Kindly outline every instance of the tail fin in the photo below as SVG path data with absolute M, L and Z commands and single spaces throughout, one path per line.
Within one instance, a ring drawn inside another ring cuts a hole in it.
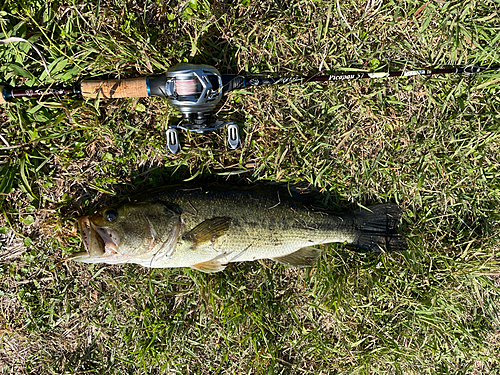
M 408 248 L 406 239 L 397 233 L 401 218 L 402 212 L 398 205 L 394 204 L 378 204 L 367 208 L 354 211 L 354 217 L 355 225 L 359 231 L 359 235 L 353 245 L 362 249 L 373 251 L 402 251 Z

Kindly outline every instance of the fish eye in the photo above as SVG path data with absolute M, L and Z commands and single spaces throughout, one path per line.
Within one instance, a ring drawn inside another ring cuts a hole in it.
M 118 216 L 118 214 L 117 210 L 112 208 L 113 209 L 109 209 L 104 213 L 104 217 L 107 221 L 111 222 L 116 220 Z

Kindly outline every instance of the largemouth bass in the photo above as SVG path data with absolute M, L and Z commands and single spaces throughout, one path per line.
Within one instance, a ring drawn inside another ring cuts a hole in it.
M 85 250 L 72 256 L 74 260 L 89 263 L 106 263 L 111 264 L 134 263 L 147 267 L 189 267 L 205 272 L 215 272 L 223 270 L 229 263 L 270 259 L 292 266 L 312 266 L 322 253 L 315 245 L 338 242 L 373 251 L 405 250 L 407 246 L 406 240 L 397 232 L 401 216 L 401 209 L 396 204 L 380 204 L 338 215 L 308 207 L 293 198 L 283 190 L 270 188 L 256 190 L 241 188 L 208 188 L 180 189 L 161 189 L 153 193 L 133 198 L 113 206 L 100 209 L 95 214 L 78 218 Z

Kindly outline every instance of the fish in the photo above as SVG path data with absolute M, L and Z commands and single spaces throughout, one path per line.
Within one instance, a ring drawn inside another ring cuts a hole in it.
M 221 186 L 188 188 L 176 187 L 159 189 L 132 197 L 116 204 L 99 209 L 93 214 L 77 218 L 85 250 L 71 255 L 72 260 L 85 263 L 123 264 L 132 263 L 153 268 L 189 267 L 207 273 L 222 271 L 231 263 L 270 259 L 293 267 L 311 267 L 317 262 L 322 252 L 316 245 L 341 243 L 369 251 L 407 251 L 407 241 L 399 232 L 402 211 L 397 204 L 383 203 L 357 209 L 340 214 L 315 207 L 290 189 L 270 187 L 250 188 Z

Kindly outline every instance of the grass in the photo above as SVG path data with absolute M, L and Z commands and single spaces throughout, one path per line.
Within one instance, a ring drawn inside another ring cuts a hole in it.
M 500 374 L 499 261 L 500 207 L 500 88 L 498 71 L 469 77 L 455 75 L 301 85 L 234 92 L 223 101 L 216 116 L 236 120 L 241 129 L 242 147 L 236 151 L 226 149 L 224 132 L 204 136 L 182 133 L 183 151 L 174 157 L 165 152 L 164 129 L 180 120 L 180 113 L 161 99 L 128 99 L 96 102 L 74 99 L 22 100 L 0 107 L 0 240 L 0 372 L 23 374 L 188 374 L 443 374 Z M 133 77 L 160 73 L 180 62 L 208 63 L 225 72 L 313 74 L 319 70 L 336 71 L 346 67 L 379 70 L 404 66 L 444 66 L 450 64 L 499 65 L 500 2 L 410 1 L 333 2 L 319 1 L 146 1 L 102 0 L 95 5 L 81 1 L 7 0 L 0 8 L 0 38 L 15 36 L 28 38 L 40 48 L 50 65 L 52 80 L 46 75 L 36 53 L 25 44 L 0 45 L 0 82 L 12 85 L 68 84 L 89 77 Z M 396 201 L 404 210 L 404 231 L 411 248 L 405 253 L 383 254 L 355 253 L 341 245 L 328 246 L 316 268 L 296 270 L 270 262 L 234 264 L 221 273 L 209 275 L 186 269 L 151 270 L 135 266 L 78 265 L 63 260 L 82 246 L 74 228 L 75 218 L 113 200 L 147 188 L 188 180 L 308 182 L 323 191 L 325 206 L 340 209 L 377 202 Z

